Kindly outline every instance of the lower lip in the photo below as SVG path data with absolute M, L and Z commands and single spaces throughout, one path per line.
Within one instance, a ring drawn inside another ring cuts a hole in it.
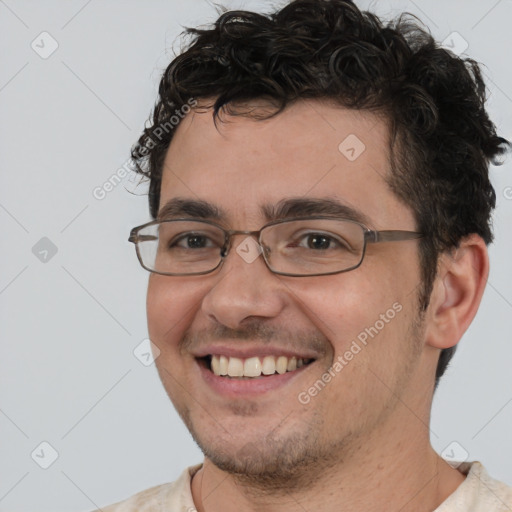
M 294 371 L 255 378 L 234 378 L 218 376 L 201 364 L 197 363 L 201 373 L 202 377 L 206 382 L 216 393 L 233 398 L 239 398 L 245 396 L 252 396 L 261 395 L 277 389 L 281 387 L 300 374 L 308 367 L 304 366 Z

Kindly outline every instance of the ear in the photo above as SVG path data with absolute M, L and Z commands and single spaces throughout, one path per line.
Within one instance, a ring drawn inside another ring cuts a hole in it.
M 463 239 L 458 248 L 441 255 L 439 259 L 437 274 L 434 283 L 427 315 L 426 335 L 425 339 L 427 344 L 433 347 L 441 349 L 452 347 L 457 344 L 475 316 L 481 301 L 489 273 L 489 260 L 486 244 L 480 236 L 473 234 Z

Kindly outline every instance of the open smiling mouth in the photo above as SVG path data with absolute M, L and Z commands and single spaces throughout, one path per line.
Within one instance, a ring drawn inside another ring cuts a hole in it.
M 251 379 L 258 378 L 262 378 L 278 374 L 279 375 L 295 371 L 312 363 L 315 359 L 297 358 L 298 357 L 276 356 L 252 357 L 244 359 L 220 355 L 210 355 L 199 359 L 200 362 L 217 376 L 232 378 L 246 378 Z

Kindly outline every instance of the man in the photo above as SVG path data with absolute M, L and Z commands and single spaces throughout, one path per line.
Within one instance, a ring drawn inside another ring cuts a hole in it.
M 166 391 L 205 456 L 204 464 L 187 469 L 177 482 L 149 489 L 104 511 L 358 511 L 512 511 L 512 489 L 492 479 L 478 462 L 451 466 L 434 452 L 429 441 L 430 410 L 435 386 L 479 306 L 489 269 L 486 245 L 492 240 L 489 220 L 496 198 L 488 176 L 488 164 L 507 149 L 484 110 L 485 88 L 477 65 L 447 52 L 407 18 L 388 27 L 347 0 L 296 0 L 271 16 L 239 11 L 222 14 L 212 29 L 189 30 L 194 40 L 168 67 L 162 79 L 152 122 L 132 151 L 139 171 L 150 179 L 149 207 L 155 221 L 131 230 L 141 264 L 150 272 L 147 302 L 149 335 L 160 354 L 155 361 Z

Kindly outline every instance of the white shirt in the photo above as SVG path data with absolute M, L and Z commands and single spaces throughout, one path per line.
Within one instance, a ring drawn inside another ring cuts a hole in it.
M 468 476 L 465 480 L 434 512 L 512 512 L 512 488 L 490 477 L 479 462 L 461 464 L 457 469 Z M 186 469 L 175 482 L 161 485 L 143 491 L 122 502 L 102 508 L 102 512 L 196 512 L 191 491 L 191 478 L 201 468 L 201 464 Z

